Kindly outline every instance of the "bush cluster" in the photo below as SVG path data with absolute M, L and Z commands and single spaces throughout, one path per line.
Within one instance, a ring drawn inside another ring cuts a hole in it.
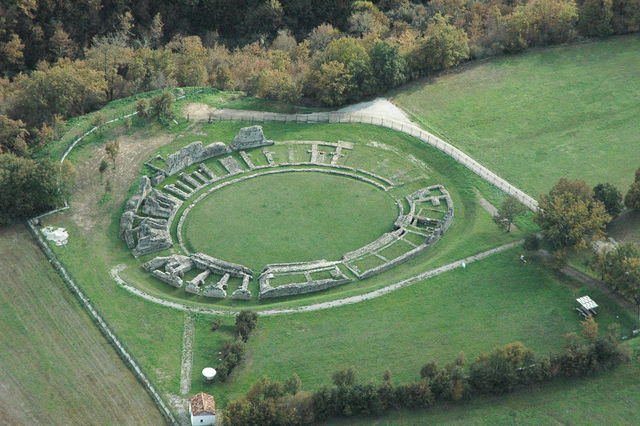
M 246 354 L 246 342 L 250 333 L 254 330 L 257 325 L 258 320 L 258 316 L 255 312 L 249 311 L 241 311 L 236 317 L 235 327 L 236 341 L 226 341 L 221 352 L 220 361 L 217 371 L 217 376 L 219 380 L 226 381 L 232 372 L 242 361 Z M 215 331 L 220 327 L 220 320 L 212 320 L 212 330 Z
M 434 362 L 427 363 L 420 369 L 420 379 L 411 382 L 394 385 L 389 371 L 384 373 L 382 381 L 378 383 L 363 383 L 358 381 L 355 368 L 349 367 L 336 371 L 332 376 L 332 386 L 322 386 L 312 393 L 303 392 L 296 375 L 295 386 L 283 385 L 265 378 L 255 383 L 245 397 L 230 403 L 225 411 L 225 423 L 231 425 L 250 424 L 293 425 L 324 421 L 330 418 L 378 415 L 390 409 L 407 408 L 426 408 L 439 401 L 457 401 L 471 398 L 476 395 L 500 395 L 531 384 L 552 380 L 557 377 L 581 377 L 603 371 L 630 359 L 627 348 L 620 345 L 615 336 L 615 327 L 603 336 L 598 336 L 597 324 L 591 317 L 583 322 L 582 338 L 573 333 L 566 336 L 567 345 L 562 352 L 550 358 L 546 356 L 536 357 L 532 351 L 518 342 L 495 348 L 492 352 L 479 356 L 467 366 L 462 353 L 451 363 L 441 367 Z

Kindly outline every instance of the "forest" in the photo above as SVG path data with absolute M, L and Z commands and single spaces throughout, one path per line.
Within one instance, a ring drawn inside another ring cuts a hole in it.
M 57 136 L 68 119 L 99 108 L 109 101 L 156 89 L 180 86 L 207 86 L 225 90 L 237 90 L 253 96 L 295 104 L 335 106 L 372 97 L 415 79 L 437 73 L 466 61 L 494 55 L 516 53 L 528 48 L 638 31 L 640 27 L 640 0 L 433 0 L 429 1 L 389 0 L 370 1 L 332 0 L 317 2 L 309 0 L 188 0 L 148 2 L 117 0 L 1 0 L 0 5 L 0 152 L 29 157 Z

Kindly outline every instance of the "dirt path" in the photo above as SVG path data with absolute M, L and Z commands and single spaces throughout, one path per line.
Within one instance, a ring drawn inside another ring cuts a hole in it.
M 409 124 L 411 124 L 411 121 L 405 112 L 399 108 L 394 104 L 385 98 L 377 98 L 372 101 L 362 102 L 344 107 L 338 110 L 340 112 L 351 112 L 392 119 Z
M 306 312 L 321 310 L 357 303 L 376 298 L 392 292 L 396 290 L 454 269 L 474 262 L 500 252 L 522 244 L 522 240 L 506 244 L 448 264 L 422 273 L 371 292 L 356 296 L 294 308 L 271 309 L 255 311 L 260 315 L 265 316 Z M 111 277 L 122 287 L 128 291 L 154 303 L 180 310 L 207 314 L 222 315 L 236 315 L 237 311 L 209 308 L 195 308 L 176 302 L 170 302 L 148 294 L 141 290 L 125 282 L 118 274 L 127 267 L 124 265 L 115 265 L 110 272 Z
M 115 162 L 116 168 L 109 167 L 102 177 L 98 170 L 101 160 L 106 157 L 104 150 L 104 144 L 95 144 L 86 148 L 80 159 L 73 158 L 73 164 L 78 174 L 71 202 L 72 207 L 69 213 L 72 220 L 78 224 L 79 228 L 87 232 L 91 231 L 99 221 L 104 220 L 104 209 L 98 206 L 106 192 L 107 181 L 112 189 L 108 193 L 114 197 L 108 201 L 110 205 L 121 206 L 129 188 L 138 175 L 142 163 L 159 147 L 169 143 L 173 136 L 163 135 L 147 138 L 137 135 L 128 136 L 120 134 L 117 138 L 120 148 Z
M 565 265 L 559 270 L 564 274 L 583 284 L 597 289 L 606 294 L 611 298 L 622 308 L 636 315 L 637 315 L 637 308 L 631 303 L 618 294 L 614 292 L 601 281 L 594 278 L 580 271 L 569 265 Z M 540 249 L 535 255 L 543 260 L 551 254 L 545 250 Z
M 481 206 L 493 217 L 498 217 L 499 213 L 498 209 L 492 204 L 490 202 L 480 195 L 479 191 L 476 190 L 478 196 L 478 200 Z M 509 232 L 514 231 L 518 229 L 516 225 L 512 223 L 511 223 L 509 228 Z
M 181 395 L 187 395 L 191 387 L 191 379 L 193 355 L 194 322 L 190 312 L 185 312 L 184 325 L 183 341 L 182 356 L 181 377 L 180 391 Z

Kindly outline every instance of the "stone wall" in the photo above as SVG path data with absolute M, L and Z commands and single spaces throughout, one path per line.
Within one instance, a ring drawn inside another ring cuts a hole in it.
M 239 132 L 230 145 L 231 149 L 234 151 L 249 149 L 264 146 L 273 145 L 273 141 L 267 140 L 264 136 L 262 126 L 252 126 L 250 127 L 241 128 Z
M 229 153 L 230 151 L 228 147 L 222 142 L 215 142 L 209 145 L 203 147 L 202 142 L 198 141 L 186 146 L 167 157 L 164 172 L 166 175 L 170 176 L 191 165 L 205 160 L 212 157 Z
M 346 278 L 338 280 L 328 279 L 299 283 L 295 283 L 274 287 L 268 286 L 270 287 L 263 290 L 261 284 L 260 299 L 290 296 L 295 295 L 324 290 L 340 285 L 348 283 L 353 281 L 353 279 Z

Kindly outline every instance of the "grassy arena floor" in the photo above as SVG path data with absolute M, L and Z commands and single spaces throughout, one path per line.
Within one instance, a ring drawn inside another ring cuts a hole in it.
M 163 419 L 148 394 L 120 359 L 113 348 L 104 338 L 56 273 L 24 227 L 18 225 L 0 230 L 0 274 L 3 278 L 0 287 L 0 370 L 2 374 L 0 381 L 0 424 L 162 424 Z
M 297 262 L 319 259 L 337 260 L 343 254 L 368 244 L 384 233 L 390 231 L 398 213 L 394 200 L 386 193 L 373 185 L 350 178 L 320 173 L 286 173 L 259 177 L 235 184 L 216 191 L 197 204 L 187 217 L 183 234 L 190 250 L 203 252 L 218 258 L 245 265 L 258 272 L 268 263 Z
M 635 35 L 592 42 L 530 51 L 523 54 L 474 63 L 431 80 L 412 83 L 391 98 L 424 127 L 441 136 L 534 197 L 549 190 L 560 177 L 585 179 L 591 186 L 603 181 L 614 183 L 621 191 L 626 191 L 638 166 L 640 106 L 637 100 L 640 95 L 640 62 L 637 55 L 640 50 L 640 36 Z

